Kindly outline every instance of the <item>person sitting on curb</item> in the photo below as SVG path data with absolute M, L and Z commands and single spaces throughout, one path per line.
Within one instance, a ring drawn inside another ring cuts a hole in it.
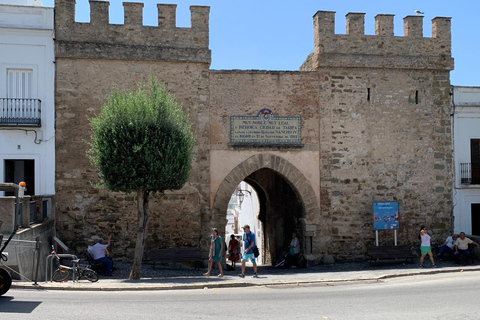
M 457 239 L 455 243 L 455 251 L 454 256 L 457 262 L 459 261 L 460 254 L 465 254 L 468 259 L 467 261 L 469 260 L 470 256 L 470 251 L 468 250 L 468 246 L 469 244 L 473 244 L 477 246 L 478 247 L 480 247 L 480 245 L 474 241 L 466 237 L 464 232 L 460 232 L 460 238 Z
M 103 239 L 99 238 L 97 243 L 93 246 L 91 251 L 93 259 L 97 262 L 102 263 L 106 265 L 106 269 L 105 276 L 111 276 L 112 269 L 113 265 L 113 261 L 107 257 L 108 252 L 107 249 L 110 245 L 111 240 L 111 236 L 108 237 L 108 242 L 106 245 L 102 243 Z
M 455 243 L 458 237 L 456 234 L 454 234 L 452 235 L 447 237 L 440 249 L 438 255 L 441 259 L 443 258 L 444 254 L 444 253 L 449 252 L 453 253 L 455 249 Z

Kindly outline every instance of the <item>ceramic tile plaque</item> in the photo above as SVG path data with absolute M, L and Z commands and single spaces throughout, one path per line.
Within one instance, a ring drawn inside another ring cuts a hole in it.
M 231 126 L 230 140 L 232 145 L 301 145 L 301 117 L 297 116 L 275 116 L 270 109 L 263 109 L 255 116 L 230 116 Z

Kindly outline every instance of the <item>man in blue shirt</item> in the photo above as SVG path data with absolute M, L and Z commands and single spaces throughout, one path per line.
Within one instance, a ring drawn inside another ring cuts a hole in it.
M 243 239 L 244 245 L 244 251 L 242 254 L 242 265 L 241 270 L 242 268 L 242 273 L 238 275 L 243 278 L 245 277 L 245 269 L 246 261 L 249 260 L 253 263 L 254 274 L 253 277 L 257 279 L 257 266 L 253 250 L 256 244 L 255 241 L 255 235 L 254 233 L 250 231 L 250 229 L 249 225 L 244 225 L 243 229 L 244 229 Z

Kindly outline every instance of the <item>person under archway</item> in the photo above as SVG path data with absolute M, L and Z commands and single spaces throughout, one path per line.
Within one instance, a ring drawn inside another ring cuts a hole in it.
M 242 273 L 238 275 L 243 278 L 245 277 L 245 271 L 246 261 L 249 260 L 252 262 L 253 266 L 254 273 L 253 277 L 257 279 L 257 267 L 256 260 L 254 254 L 254 248 L 256 245 L 255 234 L 251 231 L 250 230 L 250 226 L 248 225 L 244 225 L 243 229 L 244 229 L 243 239 L 244 245 L 244 251 L 242 254 Z
M 231 234 L 230 239 L 228 247 L 229 256 L 228 258 L 231 262 L 231 266 L 234 270 L 236 266 L 236 262 L 239 261 L 239 253 L 240 255 L 239 243 L 237 239 L 236 240 L 235 235 Z
M 300 243 L 297 237 L 296 233 L 292 233 L 292 239 L 290 243 L 286 258 L 285 259 L 285 263 L 284 267 L 287 268 L 296 267 L 298 264 L 298 260 L 300 253 Z

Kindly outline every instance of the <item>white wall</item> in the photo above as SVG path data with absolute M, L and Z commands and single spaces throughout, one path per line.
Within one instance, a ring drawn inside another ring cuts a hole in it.
M 53 8 L 37 7 L 28 7 L 0 5 L 0 98 L 6 98 L 6 72 L 7 68 L 33 69 L 33 86 L 32 90 L 33 98 L 41 99 L 41 127 L 0 127 L 0 182 L 5 181 L 5 170 L 4 165 L 6 159 L 35 159 L 35 190 L 37 195 L 55 193 L 55 141 L 54 122 L 55 118 L 54 99 L 54 51 Z
M 470 139 L 480 139 L 480 87 L 453 87 L 453 109 L 454 113 L 453 122 L 453 143 L 454 153 L 455 175 L 453 196 L 454 202 L 453 217 L 454 215 L 454 228 L 453 232 L 458 233 L 463 231 L 470 235 L 472 230 L 471 219 L 471 203 L 480 203 L 480 185 L 461 185 L 460 163 L 471 163 L 470 146 Z
M 256 218 L 258 216 L 260 207 L 259 204 L 258 196 L 254 189 L 247 183 L 242 181 L 240 184 L 240 189 L 250 191 L 250 195 L 248 192 L 243 192 L 245 195 L 244 200 L 241 206 L 239 214 L 239 228 L 242 228 L 246 223 L 250 226 L 250 230 L 255 234 L 257 247 L 258 247 L 260 252 L 262 252 L 262 226 L 261 221 Z M 263 257 L 259 257 L 257 262 L 261 263 Z M 244 230 L 243 229 L 239 229 L 239 233 L 243 234 Z
M 33 6 L 41 6 L 43 5 L 42 0 L 0 0 L 0 4 L 14 5 Z

